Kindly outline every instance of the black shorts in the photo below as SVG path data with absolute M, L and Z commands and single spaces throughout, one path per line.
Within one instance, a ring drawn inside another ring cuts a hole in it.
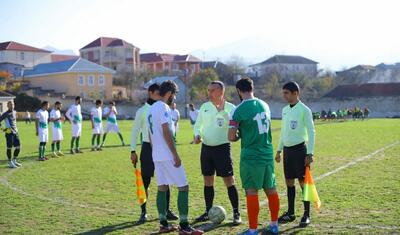
M 154 164 L 152 157 L 152 149 L 151 144 L 147 142 L 143 142 L 142 145 L 140 156 L 141 166 L 141 170 L 142 176 L 149 177 L 153 177 L 155 169 Z
M 20 143 L 19 136 L 17 133 L 7 133 L 5 134 L 6 140 L 6 142 L 7 148 L 18 147 L 20 147 Z
M 203 144 L 201 150 L 201 168 L 203 176 L 212 176 L 216 174 L 217 176 L 224 177 L 233 176 L 233 165 L 231 155 L 231 147 L 229 143 L 217 146 L 208 146 Z
M 285 178 L 288 179 L 297 179 L 295 178 L 302 180 L 304 179 L 305 171 L 305 160 L 307 153 L 307 148 L 304 142 L 302 143 L 294 146 L 288 147 L 284 147 L 283 152 L 283 162 Z

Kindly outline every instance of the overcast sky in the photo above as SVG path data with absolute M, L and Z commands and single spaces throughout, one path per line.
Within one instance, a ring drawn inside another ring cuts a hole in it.
M 217 56 L 212 53 L 238 42 L 238 51 L 246 60 L 254 60 L 278 54 L 288 54 L 303 55 L 319 62 L 321 67 L 335 69 L 361 64 L 376 64 L 382 62 L 392 63 L 400 61 L 400 1 L 346 0 L 291 0 L 273 0 L 248 0 L 244 1 L 222 0 L 107 0 L 0 0 L 0 41 L 15 41 L 38 47 L 52 46 L 61 49 L 72 49 L 77 54 L 79 49 L 100 36 L 119 37 L 141 48 L 143 52 L 189 53 L 193 51 L 202 51 L 206 59 L 212 59 Z M 237 54 L 235 50 L 224 53 L 223 57 L 232 54 Z M 246 41 L 258 43 L 243 45 Z

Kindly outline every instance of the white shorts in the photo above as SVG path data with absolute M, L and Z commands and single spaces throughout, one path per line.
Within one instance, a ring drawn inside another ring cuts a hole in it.
M 63 132 L 61 128 L 53 128 L 52 131 L 52 141 L 59 141 L 63 140 Z
M 45 129 L 39 128 L 38 132 L 38 136 L 39 142 L 48 142 L 48 129 Z
M 103 130 L 103 128 L 102 123 L 95 123 L 94 126 L 93 130 L 92 128 L 92 133 L 95 134 L 102 134 Z
M 107 122 L 106 128 L 105 132 L 107 133 L 109 132 L 113 132 L 117 133 L 119 132 L 119 128 L 117 124 L 115 124 Z
M 76 124 L 72 124 L 72 135 L 73 137 L 77 137 L 81 136 L 82 126 L 82 124 L 80 123 Z
M 156 175 L 156 181 L 158 186 L 165 185 L 174 185 L 178 187 L 183 187 L 188 185 L 188 184 L 185 171 L 181 164 L 181 166 L 177 168 L 174 165 L 174 161 L 172 160 L 168 160 L 170 161 L 155 161 L 154 163 Z

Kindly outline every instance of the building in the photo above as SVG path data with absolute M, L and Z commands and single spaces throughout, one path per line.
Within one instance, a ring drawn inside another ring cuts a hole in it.
M 140 54 L 141 64 L 141 70 L 150 73 L 160 74 L 167 75 L 189 76 L 189 77 L 200 70 L 200 64 L 201 60 L 189 54 L 184 55 L 170 54 L 150 53 Z
M 51 51 L 49 51 L 37 48 L 16 42 L 9 41 L 0 43 L 0 63 L 9 62 L 7 63 L 19 64 L 29 68 L 42 63 L 51 63 Z
M 62 61 L 71 60 L 79 58 L 79 56 L 73 55 L 56 54 L 51 54 L 51 62 L 57 62 Z
M 177 84 L 179 91 L 177 95 L 176 96 L 176 102 L 179 103 L 183 103 L 185 102 L 185 98 L 186 92 L 187 92 L 185 83 L 177 76 L 159 76 L 161 77 L 156 77 L 144 84 L 144 88 L 147 89 L 148 89 L 149 86 L 155 83 L 161 84 L 166 81 L 169 80 L 173 81 Z
M 340 85 L 324 96 L 331 98 L 353 98 L 357 97 L 359 98 L 364 97 L 362 98 L 381 97 L 400 97 L 400 83 L 368 83 L 364 84 L 356 84 Z
M 296 75 L 304 75 L 311 78 L 316 78 L 318 72 L 317 68 L 318 62 L 311 60 L 301 56 L 281 55 L 276 55 L 262 62 L 255 64 L 249 66 L 251 72 L 256 78 L 268 76 L 276 74 L 286 80 L 291 79 Z
M 118 38 L 104 37 L 100 37 L 80 49 L 80 56 L 85 59 L 116 71 L 117 73 L 116 78 L 119 79 L 118 75 L 122 75 L 124 73 L 133 73 L 139 70 L 140 62 L 140 48 L 137 47 L 123 40 Z
M 115 71 L 81 58 L 76 59 L 36 65 L 33 69 L 24 71 L 23 80 L 29 84 L 29 89 L 33 90 L 34 96 L 37 95 L 60 96 L 64 97 L 73 96 L 79 96 L 90 99 L 112 99 L 112 81 Z
M 400 63 L 392 64 L 386 64 L 382 63 L 375 66 L 369 65 L 358 65 L 354 67 L 341 71 L 336 72 L 337 77 L 345 84 L 353 84 L 376 83 L 400 83 Z
M 6 111 L 7 111 L 8 107 L 7 109 L 7 104 L 9 101 L 13 101 L 15 98 L 15 96 L 4 91 L 0 91 L 0 114 Z
M 6 72 L 10 75 L 10 79 L 14 80 L 21 77 L 24 66 L 20 64 L 18 64 L 7 62 L 0 62 L 0 72 L 2 71 Z

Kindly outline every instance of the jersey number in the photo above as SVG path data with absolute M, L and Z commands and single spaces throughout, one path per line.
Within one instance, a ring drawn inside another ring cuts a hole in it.
M 153 128 L 152 115 L 149 115 L 148 117 L 148 121 L 149 127 L 151 134 L 153 134 Z
M 259 113 L 252 119 L 254 120 L 258 123 L 257 124 L 260 136 L 262 134 L 268 133 L 268 127 L 267 116 L 265 112 L 261 112 L 263 113 Z

